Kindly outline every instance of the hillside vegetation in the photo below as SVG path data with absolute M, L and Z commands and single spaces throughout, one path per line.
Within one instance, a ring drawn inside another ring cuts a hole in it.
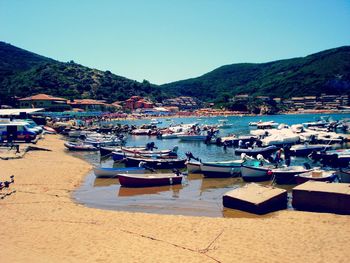
M 73 61 L 65 63 L 53 60 L 27 51 L 2 42 L 0 42 L 0 99 L 3 104 L 11 102 L 11 98 L 15 96 L 20 97 L 24 97 L 39 93 L 44 93 L 57 96 L 61 96 L 69 99 L 78 98 L 85 98 L 102 99 L 111 102 L 118 100 L 124 100 L 134 95 L 148 96 L 154 98 L 158 98 L 161 94 L 159 87 L 151 84 L 146 80 L 141 83 L 127 78 L 115 75 L 108 71 L 103 72 L 99 70 L 93 69 L 74 63 Z
M 195 96 L 205 101 L 216 100 L 222 100 L 228 96 L 245 93 L 253 95 L 264 95 L 288 98 L 293 96 L 318 95 L 322 93 L 333 94 L 349 94 L 350 90 L 350 46 L 346 46 L 324 51 L 301 58 L 296 58 L 258 64 L 251 63 L 235 64 L 223 66 L 199 77 L 175 82 L 163 85 L 162 87 L 168 93 L 175 95 L 181 95 Z
M 199 77 L 175 82 L 159 86 L 154 85 L 145 80 L 141 83 L 109 72 L 90 68 L 71 62 L 60 62 L 16 47 L 0 41 L 0 104 L 12 103 L 14 97 L 24 97 L 39 93 L 46 93 L 52 95 L 65 97 L 69 99 L 76 98 L 88 98 L 105 100 L 109 103 L 118 100 L 124 100 L 133 95 L 146 96 L 158 101 L 166 98 L 178 96 L 192 96 L 204 101 L 224 102 L 234 95 L 246 93 L 253 95 L 264 95 L 287 98 L 294 96 L 318 95 L 322 93 L 333 94 L 350 94 L 350 46 L 346 46 L 328 50 L 300 58 L 296 58 L 258 64 L 250 63 L 233 64 L 220 67 Z

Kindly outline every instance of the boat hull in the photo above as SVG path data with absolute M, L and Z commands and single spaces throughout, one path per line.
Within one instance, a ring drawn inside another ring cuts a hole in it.
M 157 186 L 170 185 L 181 184 L 183 176 L 182 175 L 176 176 L 177 175 L 169 176 L 156 176 L 152 177 L 151 175 L 148 177 L 144 176 L 142 177 L 124 174 L 120 174 L 119 177 L 119 181 L 121 185 L 121 186 L 128 187 L 150 187 Z
M 217 164 L 213 165 L 208 163 L 201 163 L 200 167 L 202 174 L 206 177 L 217 178 L 228 177 L 239 176 L 241 172 L 241 165 L 223 166 L 221 166 Z
M 127 157 L 125 161 L 125 165 L 128 167 L 138 166 L 140 162 L 145 162 L 146 164 L 145 165 L 152 168 L 157 169 L 168 169 L 179 168 L 183 168 L 187 165 L 185 165 L 186 159 L 163 159 L 156 160 L 158 159 L 139 158 Z
M 277 151 L 278 148 L 277 147 L 273 145 L 274 146 L 269 146 L 261 148 L 245 149 L 236 149 L 235 152 L 236 155 L 240 155 L 243 153 L 247 154 L 247 155 L 255 157 L 260 154 L 265 157 L 267 157 L 269 156 L 276 151 Z
M 268 181 L 272 179 L 272 175 L 271 168 L 265 167 L 259 167 L 249 166 L 243 165 L 241 169 L 242 177 L 243 180 L 247 182 L 253 182 Z
M 201 172 L 200 162 L 195 162 L 187 161 L 186 163 L 187 169 L 189 173 L 197 173 Z
M 116 177 L 120 174 L 130 173 L 137 174 L 143 174 L 145 170 L 144 168 L 139 167 L 121 168 L 111 168 L 95 167 L 94 169 L 94 173 L 97 178 L 111 178 Z

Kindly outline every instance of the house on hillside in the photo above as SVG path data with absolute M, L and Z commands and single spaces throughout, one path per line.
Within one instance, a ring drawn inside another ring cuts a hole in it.
M 29 97 L 23 98 L 18 99 L 20 109 L 21 108 L 43 108 L 48 111 L 60 111 L 69 110 L 71 109 L 70 105 L 67 104 L 68 100 L 64 98 L 56 97 L 50 95 L 44 94 L 38 94 Z
M 103 101 L 96 100 L 90 99 L 75 99 L 71 101 L 70 100 L 69 104 L 72 108 L 79 109 L 81 109 L 85 111 L 106 111 L 111 107 L 113 107 L 111 105 L 106 103 Z
M 146 99 L 141 97 L 142 96 L 132 96 L 132 97 L 126 100 L 124 104 L 124 107 L 127 109 L 131 110 L 140 109 L 145 109 L 143 108 L 149 109 L 154 107 L 154 104 Z

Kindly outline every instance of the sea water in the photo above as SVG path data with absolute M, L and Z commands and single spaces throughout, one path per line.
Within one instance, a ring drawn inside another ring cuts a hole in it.
M 190 174 L 185 177 L 181 185 L 140 188 L 128 188 L 120 186 L 118 179 L 98 179 L 92 172 L 87 175 L 84 183 L 75 192 L 73 196 L 77 202 L 92 207 L 104 209 L 139 212 L 219 217 L 253 216 L 247 213 L 243 213 L 222 207 L 222 196 L 228 191 L 245 185 L 241 178 L 205 178 L 200 174 Z M 293 115 L 253 116 L 206 117 L 172 118 L 170 122 L 163 118 L 157 119 L 163 122 L 157 127 L 168 127 L 170 123 L 179 124 L 197 123 L 210 125 L 218 124 L 220 119 L 225 119 L 228 123 L 233 124 L 233 128 L 220 130 L 219 136 L 225 136 L 229 134 L 242 135 L 248 135 L 251 128 L 248 122 L 267 121 L 273 121 L 290 125 L 319 120 L 322 114 L 298 114 Z M 239 159 L 239 156 L 234 155 L 234 148 L 226 148 L 215 145 L 207 145 L 202 142 L 183 142 L 178 139 L 170 139 L 164 140 L 158 139 L 154 136 L 134 136 L 128 135 L 127 146 L 144 146 L 149 142 L 154 142 L 159 149 L 171 149 L 177 145 L 179 157 L 184 157 L 186 152 L 190 151 L 194 156 L 199 158 L 203 161 L 218 161 Z M 121 165 L 113 163 L 113 159 L 101 159 L 98 152 L 82 152 L 74 153 L 70 152 L 70 154 L 84 159 L 96 166 L 111 167 Z M 142 120 L 130 120 L 114 122 L 124 124 L 134 125 L 149 124 L 151 120 L 144 119 Z M 334 120 L 339 120 L 345 118 L 350 118 L 350 114 L 326 114 Z M 310 160 L 292 157 L 292 164 L 301 164 Z M 294 186 L 276 186 L 289 190 Z M 271 182 L 264 182 L 261 184 L 271 184 Z

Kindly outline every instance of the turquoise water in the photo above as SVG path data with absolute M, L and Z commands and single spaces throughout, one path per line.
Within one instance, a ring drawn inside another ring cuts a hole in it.
M 81 187 L 74 193 L 74 197 L 78 202 L 91 207 L 105 209 L 138 212 L 191 215 L 198 216 L 227 217 L 252 216 L 248 214 L 221 207 L 223 194 L 234 188 L 240 187 L 245 184 L 240 178 L 221 178 L 215 179 L 203 178 L 201 174 L 190 174 L 184 181 L 182 185 L 145 188 L 138 189 L 126 188 L 120 186 L 118 179 L 96 179 L 93 173 L 89 173 Z M 193 155 L 200 158 L 204 161 L 229 160 L 240 158 L 235 156 L 233 147 L 225 149 L 214 145 L 207 145 L 202 142 L 183 142 L 177 139 L 160 140 L 153 136 L 128 136 L 127 146 L 142 146 L 149 142 L 155 142 L 159 149 L 167 149 L 179 146 L 179 156 L 184 156 L 184 152 L 191 151 Z M 238 135 L 248 135 L 250 130 L 248 122 L 265 121 L 273 121 L 290 125 L 318 120 L 323 114 L 302 114 L 297 115 L 253 116 L 246 117 L 232 116 L 225 118 L 228 123 L 234 124 L 233 128 L 220 131 L 219 137 L 232 133 Z M 116 166 L 111 159 L 101 159 L 98 152 L 86 153 L 69 153 L 86 160 L 96 166 L 101 165 L 105 167 Z M 173 118 L 172 121 L 176 124 L 184 123 L 217 124 L 219 119 L 224 119 L 224 117 L 212 117 L 210 118 Z M 135 120 L 131 121 L 121 121 L 118 123 L 139 125 L 151 122 L 149 120 Z M 350 118 L 350 114 L 326 114 L 336 120 Z M 292 164 L 299 164 L 308 160 L 302 158 L 292 158 Z M 171 123 L 164 118 L 160 118 L 161 123 L 158 127 L 165 127 Z M 277 186 L 290 190 L 292 186 Z M 268 185 L 270 182 L 263 183 Z

